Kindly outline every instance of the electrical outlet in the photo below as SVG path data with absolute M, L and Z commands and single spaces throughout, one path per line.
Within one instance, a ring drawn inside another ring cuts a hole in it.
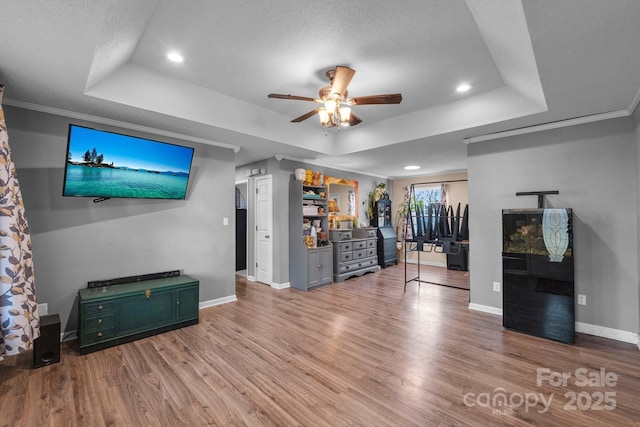
M 578 305 L 585 305 L 586 307 L 586 295 L 582 294 L 578 294 Z
M 223 226 L 227 226 L 229 225 L 229 221 L 228 217 L 224 217 L 223 220 Z
M 500 284 L 501 286 L 500 282 L 493 282 L 493 291 L 496 292 L 500 292 Z
M 48 303 L 42 303 L 38 304 L 38 312 L 40 316 L 48 315 Z

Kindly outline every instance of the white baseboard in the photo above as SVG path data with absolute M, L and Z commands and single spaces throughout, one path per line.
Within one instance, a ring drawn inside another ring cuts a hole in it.
M 77 339 L 77 330 L 72 330 L 70 331 L 65 331 L 61 332 L 60 337 L 60 342 L 62 342 L 73 341 Z
M 575 322 L 576 332 L 600 337 L 633 344 L 636 344 L 640 351 L 640 335 L 636 333 L 627 331 L 579 322 Z M 503 316 L 503 310 L 500 308 L 489 306 L 472 303 L 470 303 L 468 307 L 469 309 L 495 315 Z
M 610 328 L 596 325 L 588 324 L 580 322 L 575 322 L 576 332 L 592 335 L 615 340 L 639 345 L 640 343 L 638 338 L 638 334 L 632 332 Z
M 468 309 L 469 307 L 469 309 L 482 312 L 495 315 L 502 316 L 503 312 L 504 311 L 500 308 L 472 303 L 469 303 Z
M 275 289 L 281 290 L 282 289 L 290 288 L 290 282 L 280 283 L 278 283 L 272 282 L 271 287 Z
M 237 296 L 235 294 L 220 298 L 219 298 L 212 300 L 204 301 L 199 303 L 199 308 L 200 310 L 206 308 L 226 303 L 233 302 L 237 301 Z
M 271 282 L 272 283 L 267 285 L 275 289 L 281 289 L 290 288 L 290 282 L 281 283 Z M 257 282 L 255 276 L 246 276 L 246 279 L 251 282 Z M 263 283 L 265 282 L 261 282 L 259 283 Z

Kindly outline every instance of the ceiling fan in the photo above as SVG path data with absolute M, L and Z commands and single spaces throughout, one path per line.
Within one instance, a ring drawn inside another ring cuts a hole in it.
M 398 104 L 403 100 L 400 93 L 356 97 L 348 98 L 347 87 L 356 71 L 346 66 L 337 66 L 325 73 L 330 82 L 328 86 L 322 87 L 319 91 L 319 98 L 314 98 L 301 96 L 278 94 L 269 94 L 267 98 L 272 98 L 307 101 L 318 103 L 324 105 L 290 121 L 298 123 L 318 114 L 322 125 L 326 127 L 354 126 L 362 122 L 362 119 L 352 112 L 350 107 L 356 105 L 387 104 Z

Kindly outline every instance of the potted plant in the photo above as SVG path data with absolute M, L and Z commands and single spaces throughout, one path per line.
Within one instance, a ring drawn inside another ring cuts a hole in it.
M 415 197 L 410 196 L 410 192 L 408 187 L 404 187 L 405 193 L 404 198 L 402 202 L 399 206 L 396 212 L 395 222 L 396 234 L 399 240 L 404 240 L 405 226 L 407 220 L 411 212 L 415 212 L 418 207 L 424 208 L 424 202 L 421 200 L 416 200 Z M 412 230 L 408 229 L 408 234 L 410 234 Z M 406 225 L 410 227 L 410 223 Z
M 378 214 L 376 210 L 376 202 L 381 199 L 385 198 L 388 199 L 389 197 L 386 190 L 386 183 L 379 183 L 373 191 L 369 192 L 368 198 L 367 214 L 371 225 L 372 221 L 373 223 L 374 217 Z

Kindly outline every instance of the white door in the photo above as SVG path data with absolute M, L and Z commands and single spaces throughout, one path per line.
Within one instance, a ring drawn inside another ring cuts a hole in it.
M 271 285 L 273 276 L 273 256 L 272 229 L 273 225 L 272 186 L 272 175 L 256 178 L 256 211 L 256 281 Z

